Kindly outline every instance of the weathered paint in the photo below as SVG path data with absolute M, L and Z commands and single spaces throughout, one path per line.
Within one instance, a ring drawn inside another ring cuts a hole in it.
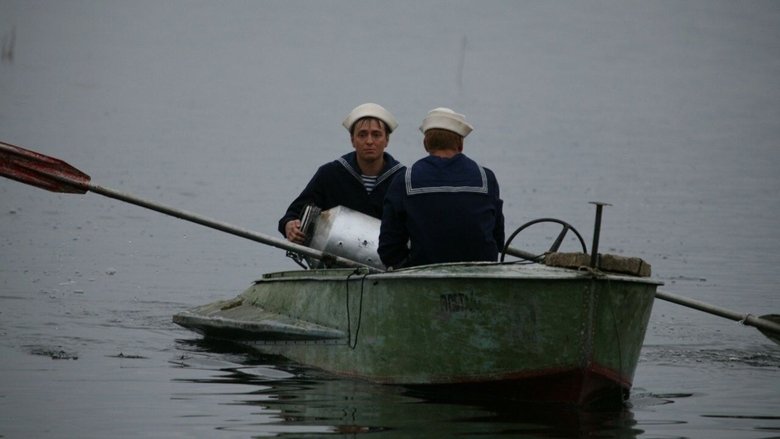
M 482 390 L 489 383 L 511 390 L 521 397 L 530 392 L 537 399 L 582 404 L 611 389 L 626 393 L 632 382 L 658 282 L 622 276 L 595 276 L 590 273 L 551 267 L 485 263 L 481 264 L 444 264 L 378 274 L 358 273 L 354 270 L 313 270 L 267 274 L 241 295 L 240 302 L 218 302 L 175 315 L 174 322 L 214 337 L 237 338 L 265 352 L 282 355 L 296 361 L 341 375 L 382 383 L 422 386 L 478 385 Z

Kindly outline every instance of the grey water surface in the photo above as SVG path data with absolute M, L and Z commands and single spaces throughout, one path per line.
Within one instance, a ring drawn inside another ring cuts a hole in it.
M 611 203 L 604 212 L 600 251 L 644 258 L 668 291 L 741 312 L 780 314 L 780 3 L 772 1 L 238 1 L 0 0 L 0 139 L 65 160 L 92 176 L 94 183 L 275 236 L 277 219 L 319 165 L 349 151 L 348 135 L 339 123 L 352 107 L 372 100 L 390 109 L 401 122 L 387 150 L 407 165 L 423 154 L 418 126 L 428 109 L 445 105 L 465 114 L 475 127 L 466 144 L 466 153 L 497 173 L 505 202 L 507 233 L 534 218 L 553 217 L 570 222 L 591 243 L 595 200 Z M 199 437 L 473 437 L 780 438 L 780 347 L 749 326 L 656 300 L 630 399 L 624 410 L 590 411 L 540 409 L 503 402 L 474 404 L 426 399 L 397 388 L 335 378 L 319 371 L 235 347 L 211 344 L 172 323 L 171 316 L 184 309 L 237 295 L 262 273 L 298 267 L 282 251 L 93 194 L 55 194 L 0 178 L 0 438 Z M 517 236 L 516 247 L 544 251 L 557 231 L 543 227 Z

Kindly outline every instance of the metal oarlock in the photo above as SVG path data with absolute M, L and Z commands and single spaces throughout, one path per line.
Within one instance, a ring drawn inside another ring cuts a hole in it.
M 596 212 L 594 225 L 594 229 L 593 240 L 591 250 L 591 257 L 590 264 L 591 268 L 597 268 L 598 264 L 598 249 L 599 245 L 602 211 L 604 206 L 611 206 L 611 204 L 603 202 L 591 201 L 590 204 L 596 205 Z

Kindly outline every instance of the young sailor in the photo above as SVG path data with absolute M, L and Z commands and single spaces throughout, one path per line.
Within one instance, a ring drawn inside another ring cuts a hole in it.
M 405 168 L 384 150 L 388 147 L 390 133 L 399 125 L 394 116 L 382 106 L 372 103 L 365 103 L 353 109 L 343 122 L 343 126 L 348 130 L 354 151 L 321 166 L 297 198 L 291 203 L 283 217 L 279 220 L 278 229 L 288 240 L 298 243 L 304 243 L 306 237 L 300 229 L 300 216 L 305 205 L 312 204 L 324 211 L 340 205 L 377 218 L 381 217 L 384 197 L 392 177 Z
M 420 128 L 424 135 L 424 146 L 429 155 L 419 160 L 394 178 L 385 198 L 378 249 L 379 255 L 385 266 L 395 268 L 445 262 L 480 261 L 496 261 L 504 242 L 504 220 L 498 182 L 493 172 L 481 166 L 462 153 L 464 139 L 473 129 L 464 116 L 446 108 L 436 108 L 428 113 Z

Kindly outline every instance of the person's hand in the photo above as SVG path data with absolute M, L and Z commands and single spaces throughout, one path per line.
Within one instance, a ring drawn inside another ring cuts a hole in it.
M 288 221 L 285 225 L 285 233 L 286 237 L 289 241 L 294 242 L 300 244 L 304 244 L 306 238 L 305 234 L 301 232 L 300 228 L 301 224 L 300 220 L 295 220 Z

